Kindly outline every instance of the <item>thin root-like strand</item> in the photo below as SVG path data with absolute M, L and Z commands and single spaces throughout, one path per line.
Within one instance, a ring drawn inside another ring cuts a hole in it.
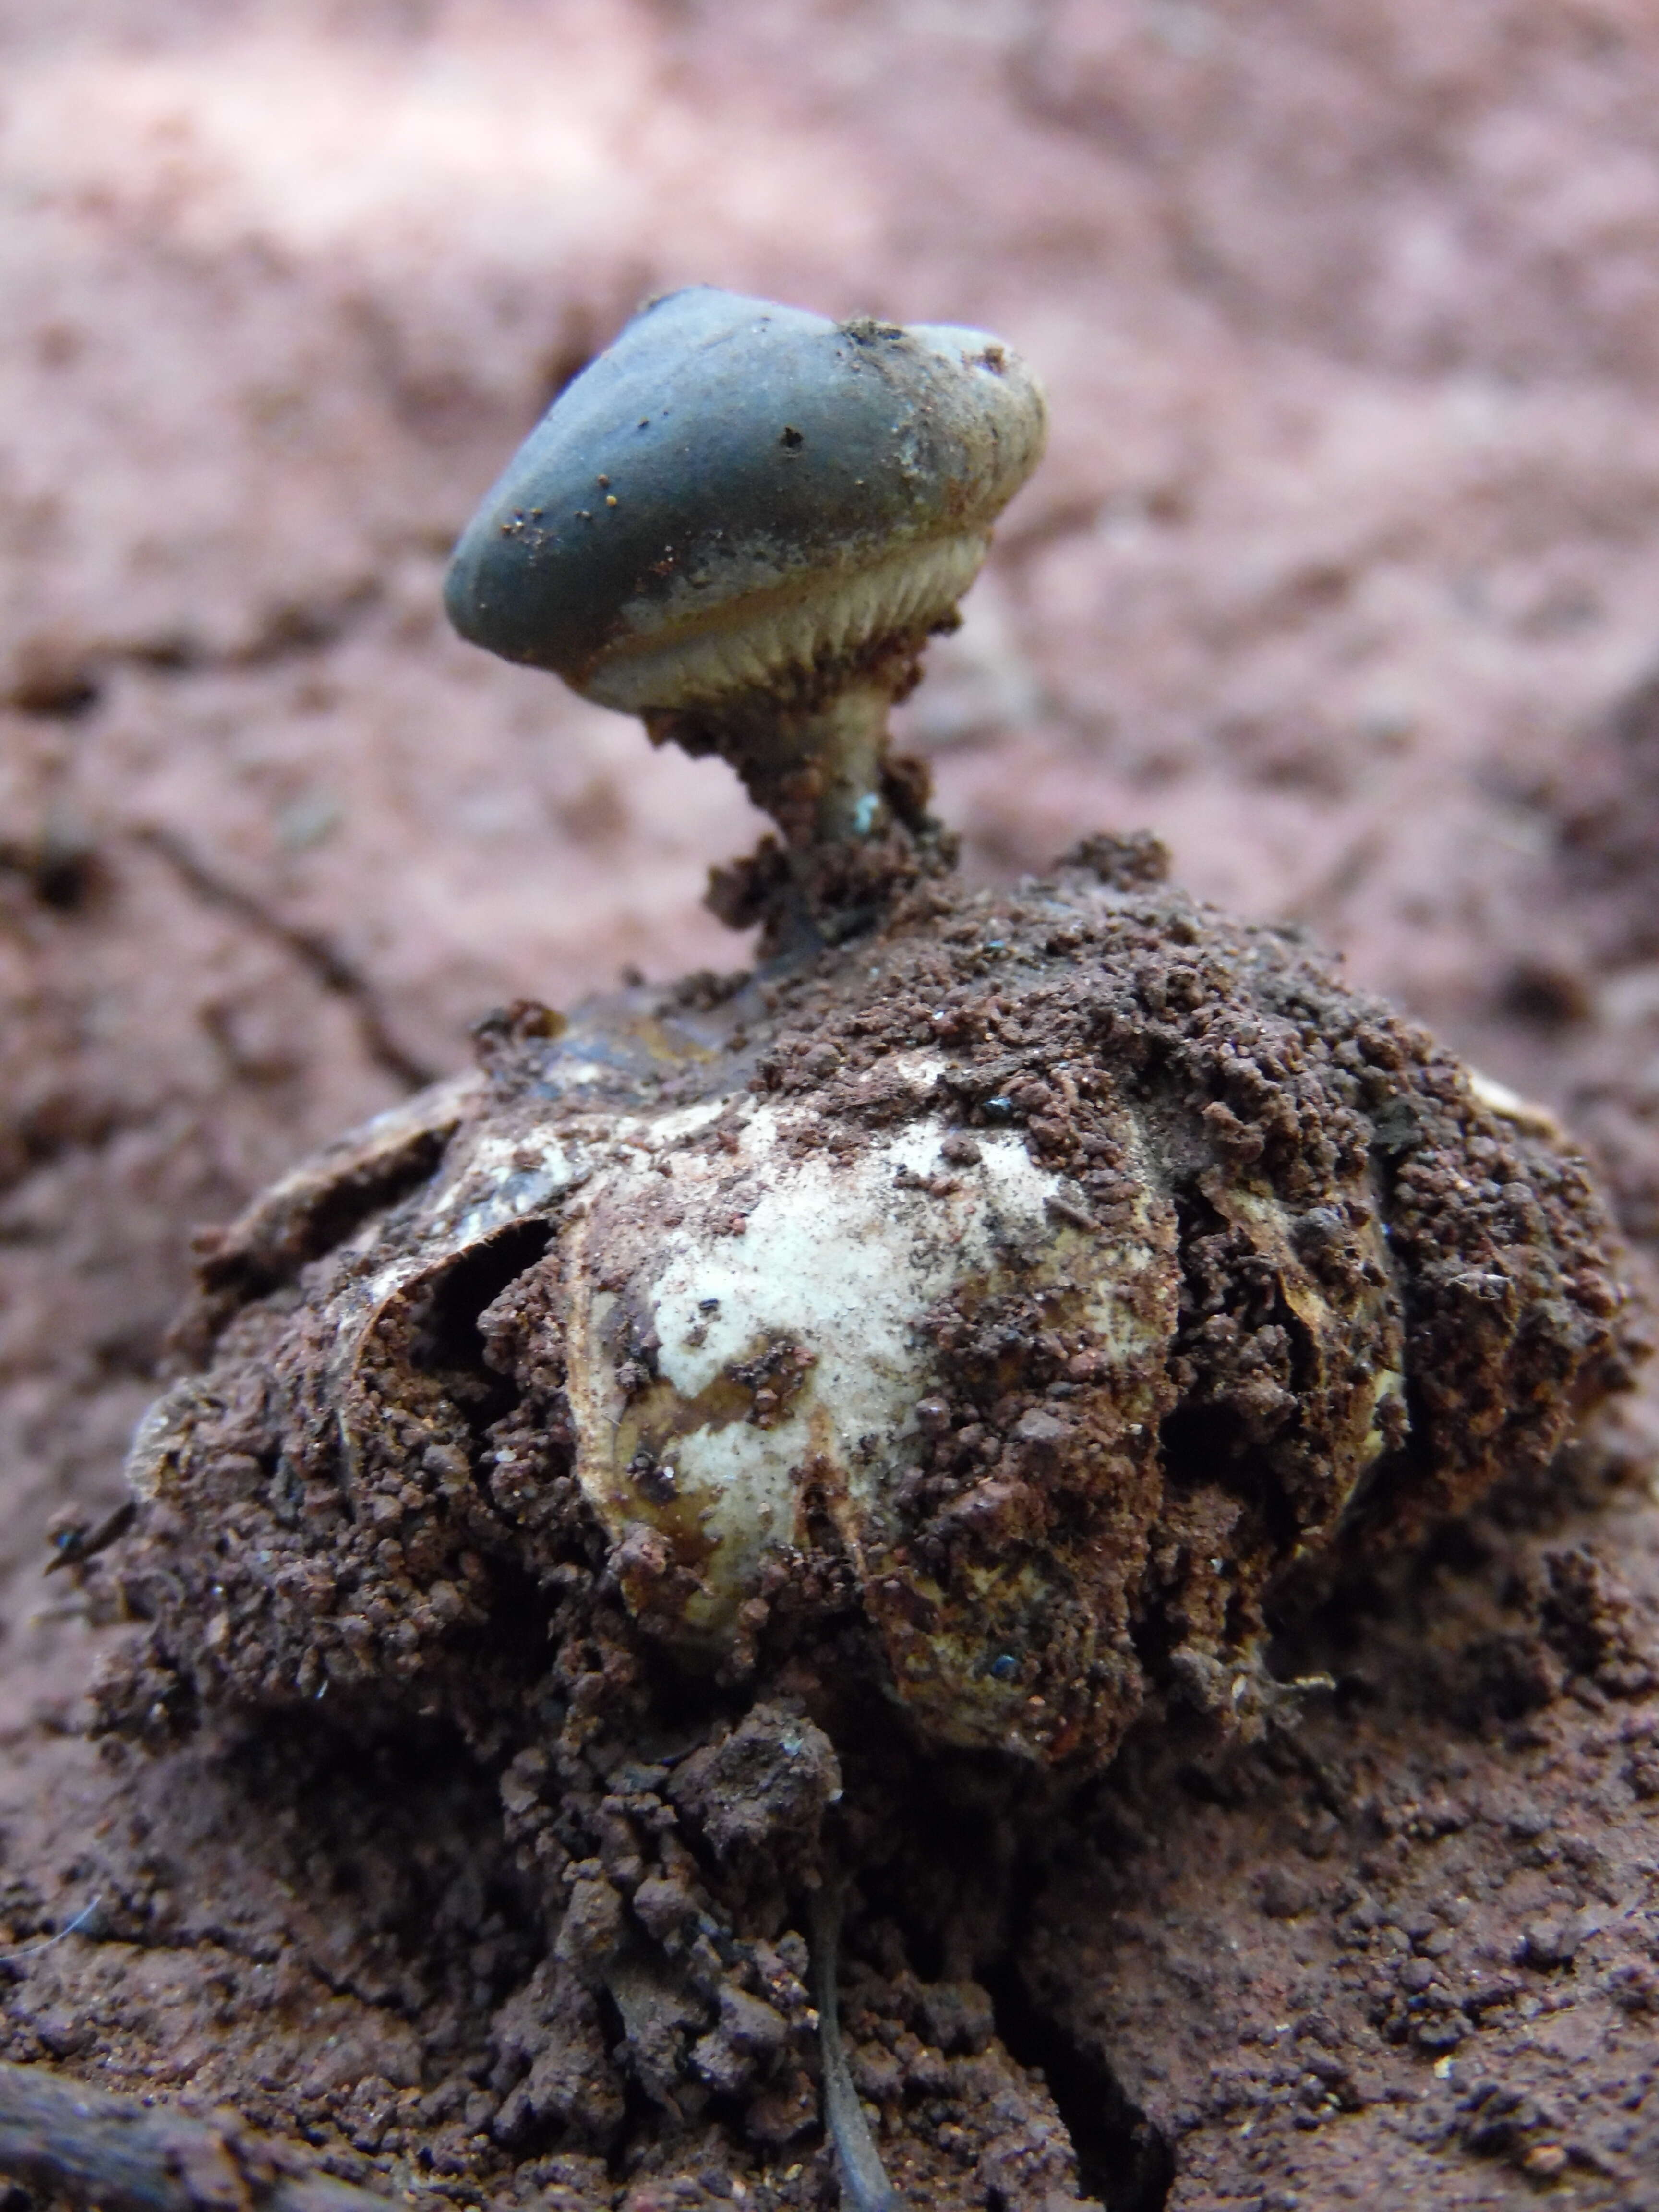
M 384 2212 L 387 2199 L 319 2173 L 301 2148 L 260 2136 L 228 2112 L 196 2119 L 170 2107 L 118 2097 L 36 2066 L 0 2063 L 0 2172 L 38 2194 L 112 2212 Z
M 848 2068 L 839 2024 L 838 1978 L 842 1896 L 840 1887 L 827 1881 L 811 1897 L 812 1958 L 819 2021 L 824 2120 L 835 2151 L 844 2203 L 849 2212 L 901 2212 L 901 2201 L 885 2173 Z

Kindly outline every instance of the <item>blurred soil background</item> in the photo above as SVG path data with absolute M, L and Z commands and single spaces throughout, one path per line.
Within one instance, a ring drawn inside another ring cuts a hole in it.
M 1659 12 L 1630 0 L 0 0 L 0 1814 L 13 1833 L 0 1910 L 16 1940 L 64 1924 L 89 1880 L 67 1844 L 46 1876 L 18 1840 L 45 1802 L 84 1842 L 106 1782 L 76 1726 L 102 1631 L 40 1571 L 54 1511 L 107 1512 L 201 1224 L 222 1219 L 301 1152 L 469 1057 L 468 1025 L 519 994 L 566 1004 L 633 964 L 654 978 L 744 956 L 698 903 L 706 869 L 759 828 L 723 765 L 649 753 L 635 727 L 456 642 L 438 609 L 448 544 L 521 434 L 643 295 L 702 280 L 830 311 L 981 323 L 1012 338 L 1048 382 L 1054 444 L 903 722 L 980 876 L 1006 879 L 1098 826 L 1155 828 L 1188 886 L 1242 912 L 1293 919 L 1496 1076 L 1557 1109 L 1602 1160 L 1638 1246 L 1659 1241 Z M 1296 1766 L 1160 1837 L 1120 1808 L 1044 1905 L 1030 1939 L 1072 2038 L 1050 2080 L 1092 2048 L 1139 2117 L 1134 2204 L 1655 2203 L 1654 2024 L 1656 1555 L 1637 1410 L 1620 1502 L 1455 1547 L 1399 1604 L 1497 1617 L 1534 1674 L 1460 1713 L 1437 1686 L 1399 1721 L 1401 1765 L 1336 1792 Z M 168 2086 L 200 2071 L 205 2045 L 122 2068 L 14 1970 L 10 2050 Z M 1501 2000 L 1438 2003 L 1437 1937 L 1468 1922 L 1474 1894 L 1512 1987 Z M 1261 1954 L 1224 2004 L 1207 1965 L 1248 1940 Z M 1419 1631 L 1382 1627 L 1376 1667 L 1404 1681 Z M 1370 1958 L 1346 2027 L 1332 1977 Z

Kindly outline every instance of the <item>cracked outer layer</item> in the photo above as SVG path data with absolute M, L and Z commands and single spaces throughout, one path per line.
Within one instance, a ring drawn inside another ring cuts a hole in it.
M 190 1369 L 147 1419 L 129 1470 L 143 1510 L 120 1571 L 151 1638 L 106 1710 L 126 1728 L 176 1725 L 200 1699 L 451 1709 L 476 1728 L 533 1730 L 579 1674 L 568 1656 L 602 1613 L 635 1670 L 798 1697 L 835 1734 L 865 1694 L 896 1705 L 921 1740 L 1081 1767 L 1104 1763 L 1153 1693 L 1235 1719 L 1256 1696 L 1264 1608 L 1292 1568 L 1355 1540 L 1397 1542 L 1470 1504 L 1499 1472 L 1548 1462 L 1580 1413 L 1626 1383 L 1639 1346 L 1607 1220 L 1583 1168 L 1541 1117 L 1474 1080 L 1421 1032 L 1339 982 L 1290 935 L 1228 922 L 1164 885 L 1155 848 L 1097 840 L 1047 879 L 1001 896 L 933 881 L 910 889 L 880 932 L 779 973 L 623 994 L 559 1018 L 519 1006 L 484 1030 L 480 1074 L 428 1092 L 288 1177 L 216 1243 L 179 1340 Z

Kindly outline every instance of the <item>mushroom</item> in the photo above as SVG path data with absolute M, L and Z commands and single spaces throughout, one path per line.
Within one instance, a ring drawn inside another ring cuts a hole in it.
M 553 670 L 586 698 L 643 716 L 652 737 L 729 758 L 793 848 L 872 837 L 911 809 L 885 773 L 888 708 L 913 685 L 927 636 L 955 623 L 957 605 L 983 563 L 995 519 L 1040 459 L 1047 421 L 1041 386 L 1013 349 L 981 331 L 853 319 L 847 322 L 699 286 L 653 301 L 558 398 L 487 496 L 458 546 L 446 588 L 449 616 L 462 635 L 509 659 Z
M 592 1991 L 608 1990 L 637 2081 L 683 2122 L 778 2078 L 807 2010 L 805 1987 L 738 1939 L 780 1928 L 833 1875 L 825 1823 L 872 1844 L 901 1789 L 964 1769 L 1018 1812 L 1109 1762 L 1139 1717 L 1248 1735 L 1275 1694 L 1264 1660 L 1270 1610 L 1306 1572 L 1467 1509 L 1501 1473 L 1545 1467 L 1579 1418 L 1630 1382 L 1641 1338 L 1606 1207 L 1561 1132 L 1334 975 L 1288 933 L 1232 922 L 1170 888 L 1155 840 L 1097 837 L 1009 894 L 964 887 L 885 761 L 884 711 L 980 563 L 994 518 L 1036 458 L 1042 402 L 1010 349 L 973 331 L 848 324 L 696 290 L 650 307 L 554 406 L 461 542 L 449 602 L 465 633 L 734 763 L 784 830 L 787 866 L 771 878 L 773 960 L 753 975 L 603 994 L 563 1017 L 520 1003 L 481 1026 L 479 1073 L 426 1092 L 289 1176 L 203 1253 L 199 1297 L 176 1337 L 190 1369 L 146 1418 L 129 1462 L 137 1524 L 112 1555 L 149 1639 L 103 1692 L 106 1726 L 153 1735 L 214 1705 L 265 1710 L 328 1699 L 343 1725 L 447 1714 L 507 1771 L 504 1799 L 543 1862 L 571 1875 L 545 2018 L 568 2039 L 509 2101 L 507 2133 L 561 2118 L 550 2085 L 604 2076 L 603 2110 L 625 2110 Z M 869 2212 L 889 2200 L 835 2026 L 838 1887 L 814 1915 L 828 2105 L 849 2199 Z

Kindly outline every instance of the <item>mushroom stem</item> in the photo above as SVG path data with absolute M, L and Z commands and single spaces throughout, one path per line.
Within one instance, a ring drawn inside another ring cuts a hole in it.
M 793 712 L 774 707 L 767 718 L 763 739 L 757 727 L 755 744 L 744 743 L 744 732 L 735 732 L 729 754 L 755 804 L 775 818 L 792 849 L 869 836 L 887 822 L 888 810 L 882 794 L 882 768 L 887 747 L 890 689 L 877 681 L 866 681 L 844 689 L 811 708 Z
M 654 744 L 672 741 L 697 757 L 716 753 L 734 766 L 754 804 L 775 822 L 789 850 L 798 854 L 826 846 L 865 841 L 888 827 L 892 815 L 884 788 L 890 708 L 912 682 L 918 647 L 910 646 L 898 670 L 884 659 L 830 689 L 819 686 L 806 698 L 791 699 L 754 694 L 725 703 L 718 712 L 689 710 L 647 714 L 647 726 Z
M 852 2212 L 901 2212 L 901 2200 L 886 2175 L 849 2070 L 840 2030 L 838 2002 L 838 1967 L 843 1892 L 832 1876 L 812 1894 L 811 1907 L 812 1964 L 818 2013 L 825 2125 L 835 2149 L 843 2199 Z

